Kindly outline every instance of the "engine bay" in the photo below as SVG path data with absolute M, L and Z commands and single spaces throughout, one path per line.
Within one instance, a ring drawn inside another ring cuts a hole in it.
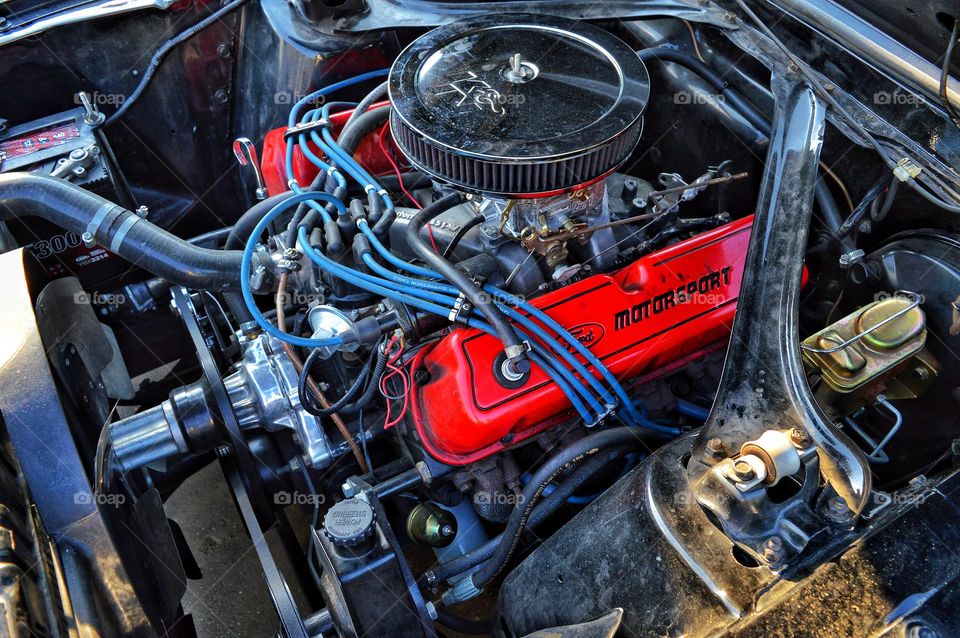
M 931 3 L 922 13 L 833 1 L 572 3 L 225 0 L 221 3 L 151 3 L 149 8 L 12 1 L 0 11 L 0 269 L 3 289 L 0 388 L 3 446 L 1 623 L 7 635 L 411 637 L 955 635 L 959 630 L 954 483 L 960 454 L 960 371 L 955 364 L 960 333 L 960 86 L 950 73 L 960 18 L 947 2 Z M 230 585 L 234 560 L 216 580 L 204 575 L 203 538 L 185 533 L 184 516 L 225 536 L 220 510 L 203 511 L 214 482 L 223 491 L 245 551 L 256 557 L 256 586 L 236 585 L 231 610 L 266 601 L 276 615 L 218 620 L 197 587 Z

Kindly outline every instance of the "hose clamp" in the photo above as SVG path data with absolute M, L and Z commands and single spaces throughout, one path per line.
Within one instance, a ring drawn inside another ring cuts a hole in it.
M 528 341 L 524 341 L 519 344 L 504 348 L 504 352 L 508 360 L 513 360 L 524 356 L 527 352 L 531 350 L 531 347 Z
M 129 213 L 127 217 L 122 221 L 111 241 L 109 249 L 112 252 L 117 253 L 126 235 L 129 231 L 136 223 L 141 221 L 142 218 L 135 214 Z
M 86 233 L 87 233 L 95 237 L 99 229 L 100 225 L 106 216 L 116 205 L 108 202 L 102 205 L 97 211 L 87 226 Z
M 280 256 L 276 261 L 276 268 L 280 271 L 285 271 L 290 273 L 298 271 L 302 269 L 302 265 L 299 261 L 301 254 L 296 248 L 290 247 L 284 249 Z

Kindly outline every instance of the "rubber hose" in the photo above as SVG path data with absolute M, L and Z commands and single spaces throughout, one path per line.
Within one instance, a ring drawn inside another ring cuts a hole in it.
M 503 533 L 503 540 L 490 560 L 479 570 L 470 577 L 476 590 L 480 590 L 498 576 L 501 571 L 506 567 L 518 544 L 531 512 L 545 489 L 568 465 L 578 463 L 598 453 L 607 448 L 639 442 L 639 438 L 635 429 L 628 427 L 619 427 L 589 435 L 570 445 L 551 457 L 535 471 L 527 485 L 525 486 Z
M 240 266 L 243 256 L 242 251 L 209 249 L 199 247 L 162 229 L 120 206 L 65 180 L 44 175 L 18 172 L 0 174 L 0 221 L 23 216 L 34 215 L 81 236 L 89 232 L 98 244 L 137 266 L 175 284 L 194 289 L 224 290 L 240 288 Z M 256 265 L 271 267 L 269 255 L 254 255 Z
M 598 473 L 607 467 L 612 458 L 608 456 L 602 456 L 588 461 L 578 468 L 539 504 L 535 507 L 528 520 L 525 527 L 531 529 L 537 526 L 557 511 L 576 490 Z M 474 567 L 491 558 L 504 539 L 502 533 L 473 550 L 455 559 L 443 563 L 426 574 L 429 580 L 434 583 L 445 581 Z M 614 457 L 635 450 L 637 446 L 622 446 L 611 450 Z
M 354 109 L 343 128 L 349 128 L 358 117 L 367 111 L 372 104 L 386 96 L 388 92 L 388 82 L 385 81 L 376 87 L 361 100 Z
M 337 143 L 344 152 L 352 157 L 360 143 L 366 136 L 384 125 L 389 117 L 390 108 L 387 104 L 375 109 L 368 111 L 357 118 L 351 125 L 343 127 L 337 139 Z
M 227 237 L 224 248 L 230 250 L 242 250 L 258 222 L 273 208 L 291 195 L 290 190 L 258 202 L 241 215 Z
M 525 348 L 515 329 L 487 295 L 469 278 L 451 263 L 435 252 L 420 236 L 420 230 L 434 218 L 462 202 L 462 196 L 458 193 L 452 193 L 430 204 L 418 212 L 404 229 L 405 237 L 409 247 L 430 267 L 459 289 L 471 304 L 480 311 L 493 328 L 506 349 L 520 349 L 525 353 Z M 518 360 L 517 372 L 523 374 L 529 370 L 529 361 L 524 353 L 522 360 Z
M 258 222 L 275 206 L 291 195 L 289 191 L 269 197 L 255 204 L 244 213 L 236 222 L 227 237 L 224 248 L 231 250 L 241 250 Z M 242 296 L 238 291 L 223 293 L 224 302 L 231 313 L 236 319 L 240 326 L 254 321 L 253 317 Z

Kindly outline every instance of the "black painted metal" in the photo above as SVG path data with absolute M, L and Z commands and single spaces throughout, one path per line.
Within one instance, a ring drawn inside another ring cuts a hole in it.
M 694 435 L 689 435 L 663 446 L 536 549 L 505 579 L 498 598 L 496 627 L 510 629 L 509 636 L 524 636 L 538 629 L 587 622 L 617 607 L 624 609 L 621 633 L 625 636 L 702 636 L 748 612 L 758 591 L 762 590 L 775 580 L 771 571 L 739 564 L 733 556 L 729 539 L 706 515 L 690 491 L 684 468 Z
M 72 622 L 103 635 L 116 635 L 122 629 L 124 635 L 137 636 L 155 635 L 146 614 L 139 601 L 102 518 L 83 463 L 80 458 L 52 375 L 33 311 L 35 296 L 44 277 L 26 252 L 19 250 L 0 255 L 0 277 L 4 282 L 4 298 L 0 308 L 0 323 L 5 331 L 0 344 L 0 413 L 39 516 L 64 568 L 65 595 L 69 596 L 73 615 Z
M 787 534 L 788 553 L 798 553 L 818 529 L 811 503 L 799 504 L 802 494 L 778 504 L 765 497 L 741 498 L 737 490 L 718 490 L 719 482 L 707 480 L 713 467 L 703 458 L 707 440 L 721 438 L 727 451 L 739 451 L 741 445 L 770 429 L 800 428 L 807 431 L 817 446 L 821 473 L 831 489 L 826 492 L 839 495 L 855 515 L 863 510 L 870 488 L 870 471 L 861 451 L 837 430 L 817 406 L 807 383 L 799 350 L 798 310 L 803 264 L 824 127 L 824 107 L 810 86 L 773 78 L 777 104 L 773 131 L 738 302 L 738 308 L 720 387 L 710 415 L 695 444 L 688 471 L 698 501 L 717 515 L 731 539 L 756 549 L 763 539 L 777 534 L 785 525 L 784 517 L 804 530 L 801 534 Z

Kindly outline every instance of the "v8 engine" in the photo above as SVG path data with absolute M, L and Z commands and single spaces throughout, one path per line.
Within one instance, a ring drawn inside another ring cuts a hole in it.
M 959 561 L 953 553 L 960 433 L 956 341 L 960 336 L 960 86 L 951 74 L 960 18 L 945 1 L 917 9 L 854 0 L 606 3 L 275 0 L 137 4 L 9 1 L 0 5 L 0 77 L 8 88 L 0 97 L 0 409 L 0 567 L 1 633 L 12 635 L 390 637 L 956 635 Z

